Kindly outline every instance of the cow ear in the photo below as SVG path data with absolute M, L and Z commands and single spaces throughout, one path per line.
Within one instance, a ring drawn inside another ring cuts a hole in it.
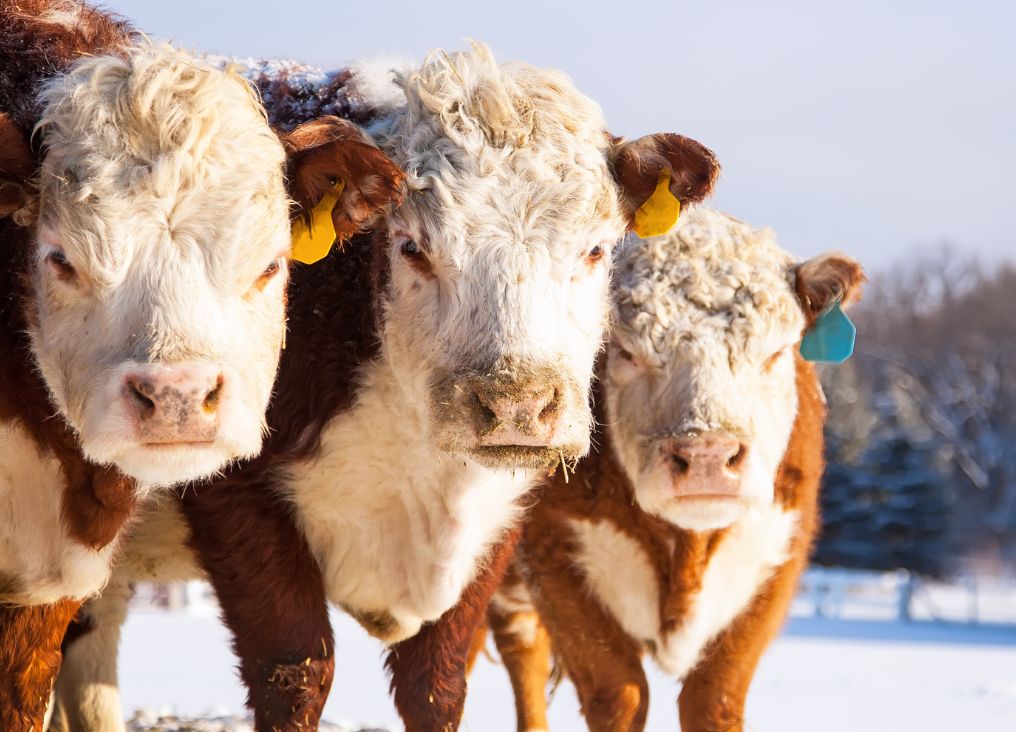
M 610 162 L 613 175 L 621 193 L 621 205 L 631 230 L 636 227 L 636 213 L 654 194 L 664 179 L 669 180 L 669 193 L 682 205 L 697 203 L 710 195 L 720 171 L 720 166 L 714 154 L 696 141 L 673 133 L 658 133 L 630 141 L 614 138 Z M 675 205 L 674 220 L 677 214 Z
M 378 149 L 369 136 L 354 124 L 333 116 L 324 116 L 301 125 L 290 132 L 280 135 L 288 157 L 288 193 L 297 205 L 293 218 L 302 217 L 309 223 L 311 214 L 330 191 L 341 190 L 331 210 L 331 219 L 339 242 L 346 240 L 366 225 L 372 217 L 389 204 L 398 203 L 402 197 L 404 174 L 390 158 Z
M 31 211 L 35 198 L 32 177 L 34 166 L 33 158 L 27 140 L 22 132 L 5 113 L 0 113 L 0 219 L 12 215 L 18 224 L 28 223 L 24 214 Z
M 845 255 L 837 253 L 826 253 L 800 263 L 794 268 L 795 280 L 795 289 L 806 317 L 808 328 L 831 306 L 838 301 L 845 308 L 860 300 L 862 295 L 862 286 L 866 279 L 863 268 L 859 262 Z

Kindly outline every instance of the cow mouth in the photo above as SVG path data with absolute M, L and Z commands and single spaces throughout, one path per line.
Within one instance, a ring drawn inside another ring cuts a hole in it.
M 216 440 L 210 440 L 178 441 L 146 441 L 139 443 L 142 448 L 150 450 L 167 450 L 175 448 L 202 448 L 212 446 L 216 444 Z
M 513 445 L 491 445 L 475 447 L 468 451 L 470 456 L 477 462 L 489 468 L 502 469 L 544 469 L 560 463 L 564 460 L 574 460 L 573 450 L 566 450 L 545 446 Z

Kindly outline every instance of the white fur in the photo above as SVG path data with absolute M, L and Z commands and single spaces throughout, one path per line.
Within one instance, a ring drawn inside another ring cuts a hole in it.
M 25 430 L 15 422 L 0 423 L 0 604 L 42 604 L 54 602 L 64 597 L 86 597 L 99 591 L 106 581 L 114 547 L 112 543 L 98 552 L 85 548 L 67 533 L 61 518 L 61 510 L 65 480 L 58 462 L 53 456 L 41 453 Z M 14 582 L 9 587 L 2 587 L 7 582 Z
M 773 500 L 773 482 L 787 445 L 798 407 L 792 349 L 801 336 L 805 316 L 792 286 L 794 261 L 777 246 L 771 231 L 754 229 L 719 212 L 700 207 L 684 214 L 677 228 L 668 236 L 636 241 L 620 255 L 615 280 L 617 299 L 605 390 L 607 410 L 615 452 L 635 486 L 636 498 L 643 509 L 691 531 L 724 527 L 752 506 L 767 506 Z M 740 501 L 676 501 L 668 459 L 661 448 L 664 439 L 698 430 L 728 432 L 748 447 L 741 483 Z
M 685 677 L 698 661 L 705 646 L 743 611 L 775 568 L 787 560 L 789 544 L 797 529 L 797 513 L 773 505 L 750 511 L 733 524 L 710 559 L 701 586 L 683 623 L 671 633 L 664 634 L 661 626 L 659 585 L 648 558 L 639 543 L 606 521 L 574 520 L 572 525 L 579 548 L 575 561 L 584 573 L 588 589 L 632 637 L 644 643 L 663 670 L 679 679 Z
M 46 149 L 40 177 L 39 235 L 29 322 L 33 353 L 58 409 L 78 434 L 86 456 L 98 463 L 113 463 L 146 485 L 162 485 L 208 476 L 232 460 L 256 454 L 261 445 L 265 413 L 284 331 L 285 270 L 261 289 L 254 284 L 263 270 L 289 250 L 288 200 L 283 183 L 284 152 L 247 83 L 235 75 L 198 65 L 192 58 L 167 46 L 136 48 L 121 56 L 90 57 L 48 83 L 41 96 L 43 114 L 38 130 Z M 138 363 L 172 364 L 185 361 L 214 364 L 226 379 L 220 402 L 220 434 L 212 445 L 154 449 L 142 446 L 124 404 L 123 375 Z M 60 251 L 78 272 L 75 281 L 61 279 L 46 257 Z
M 423 411 L 402 399 L 391 373 L 383 362 L 372 365 L 354 408 L 333 420 L 324 433 L 320 458 L 293 469 L 287 487 L 299 522 L 322 569 L 329 600 L 352 611 L 386 611 L 394 617 L 400 628 L 382 640 L 392 642 L 415 633 L 423 622 L 435 620 L 457 601 L 466 585 L 477 574 L 479 557 L 510 527 L 519 511 L 517 500 L 532 484 L 528 471 L 495 471 L 437 449 L 428 437 Z
M 656 574 L 648 558 L 639 543 L 607 520 L 595 521 L 576 519 L 570 522 L 578 550 L 572 559 L 585 576 L 587 587 L 628 633 L 643 643 L 657 640 L 660 632 L 659 589 Z

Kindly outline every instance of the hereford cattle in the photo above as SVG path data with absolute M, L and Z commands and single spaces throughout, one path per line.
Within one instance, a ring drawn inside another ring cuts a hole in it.
M 392 163 L 351 125 L 334 118 L 318 120 L 279 137 L 272 129 L 251 85 L 238 75 L 201 65 L 184 53 L 139 39 L 124 21 L 81 4 L 62 0 L 3 0 L 0 9 L 0 391 L 0 729 L 40 728 L 64 629 L 79 600 L 97 592 L 107 579 L 117 533 L 140 492 L 209 475 L 260 450 L 265 428 L 264 417 L 284 337 L 290 201 L 285 184 L 288 175 L 295 201 L 310 210 L 321 199 L 322 179 L 343 178 L 350 192 L 336 203 L 336 223 L 352 234 L 350 214 L 362 218 L 361 176 L 377 158 L 391 184 L 379 187 L 372 173 L 363 183 L 386 203 L 400 178 Z M 362 150 L 370 151 L 366 163 L 350 163 Z
M 490 623 L 515 689 L 519 731 L 546 729 L 545 703 L 551 650 L 576 688 L 590 730 L 639 730 L 645 726 L 648 698 L 641 658 L 648 653 L 662 670 L 683 682 L 679 703 L 681 730 L 742 730 L 745 696 L 759 658 L 783 621 L 816 532 L 818 488 L 823 468 L 824 401 L 815 371 L 797 352 L 801 337 L 836 300 L 848 304 L 860 295 L 862 268 L 846 256 L 827 253 L 796 266 L 767 230 L 759 231 L 717 212 L 700 209 L 687 216 L 671 235 L 637 242 L 620 256 L 616 281 L 617 301 L 611 339 L 594 396 L 598 418 L 593 451 L 569 477 L 562 473 L 546 484 L 524 530 L 515 571 L 491 604 Z
M 392 646 L 387 660 L 397 707 L 409 730 L 455 730 L 461 717 L 469 643 L 512 553 L 524 497 L 538 472 L 577 460 L 589 448 L 588 386 L 609 310 L 610 251 L 665 176 L 672 194 L 687 204 L 709 193 L 718 170 L 711 153 L 691 140 L 666 133 L 628 142 L 608 135 L 600 109 L 561 74 L 520 64 L 497 65 L 485 46 L 464 53 L 431 55 L 419 68 L 397 75 L 403 101 L 377 116 L 363 114 L 377 143 L 407 171 L 407 199 L 373 230 L 369 243 L 295 273 L 290 290 L 290 336 L 269 418 L 272 432 L 262 456 L 210 486 L 187 490 L 180 504 L 194 550 L 216 590 L 234 637 L 258 730 L 296 730 L 316 725 L 332 677 L 333 649 L 325 599 L 345 608 L 370 633 Z M 349 73 L 290 75 L 264 88 L 269 108 L 315 110 L 328 99 L 350 100 L 367 109 L 373 80 Z M 82 638 L 79 681 L 89 675 L 90 658 L 104 657 L 103 681 L 114 675 L 115 633 L 94 632 Z M 123 570 L 158 568 L 143 557 L 175 555 L 177 549 L 129 547 Z M 68 700 L 74 714 L 117 706 L 93 701 L 111 688 L 107 682 Z M 119 713 L 84 723 L 90 729 L 116 729 Z M 325 91 L 307 89 L 313 76 Z M 120 615 L 107 609 L 91 618 Z

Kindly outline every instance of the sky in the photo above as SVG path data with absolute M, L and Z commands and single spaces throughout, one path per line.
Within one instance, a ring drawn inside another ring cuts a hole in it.
M 669 130 L 698 139 L 718 155 L 724 170 L 712 205 L 754 225 L 774 227 L 783 246 L 802 258 L 831 248 L 851 253 L 875 271 L 937 249 L 944 242 L 987 261 L 1016 260 L 1016 182 L 1016 4 L 1010 1 L 816 0 L 757 2 L 751 0 L 586 2 L 544 0 L 387 2 L 223 0 L 114 0 L 103 4 L 133 19 L 142 30 L 186 48 L 246 57 L 286 57 L 334 69 L 351 59 L 390 54 L 420 59 L 431 49 L 462 50 L 468 37 L 490 44 L 497 58 L 562 69 L 602 106 L 613 133 L 631 137 Z

